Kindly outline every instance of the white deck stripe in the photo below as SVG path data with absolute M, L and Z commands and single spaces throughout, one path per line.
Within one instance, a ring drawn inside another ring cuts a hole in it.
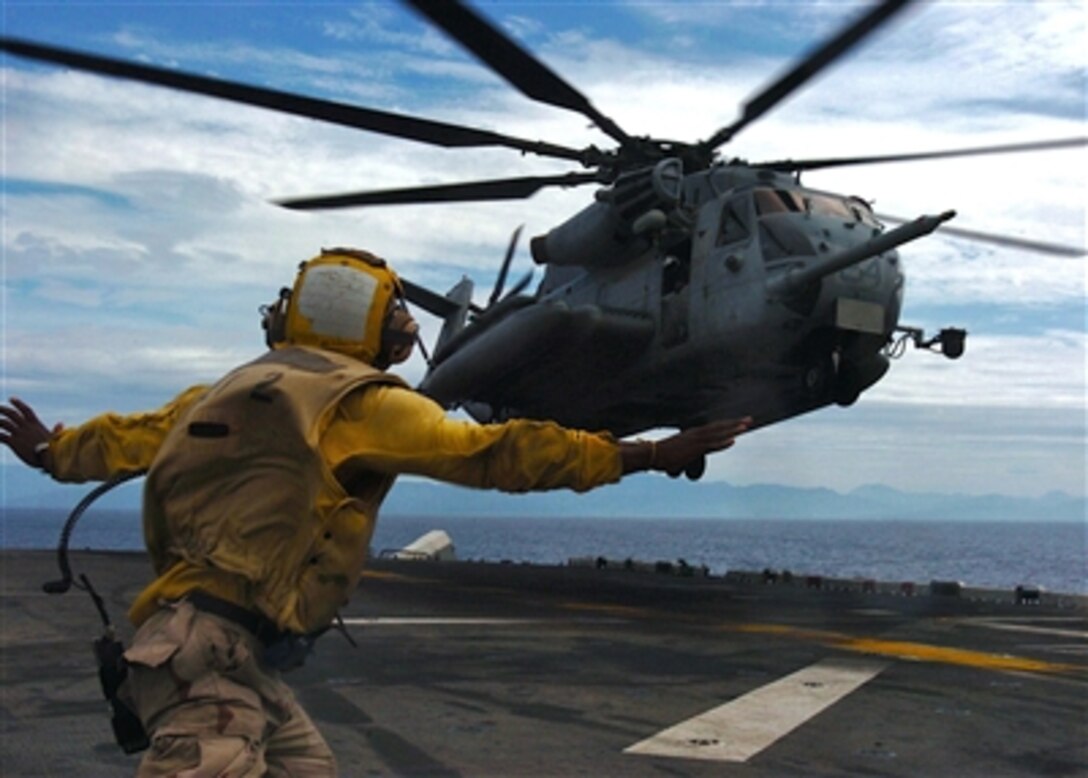
M 1028 624 L 1020 624 L 994 619 L 979 619 L 966 622 L 972 626 L 998 630 L 1083 639 L 1088 641 L 1088 631 L 1069 629 L 1060 629 L 1049 627 L 1041 627 Z
M 737 762 L 746 761 L 879 674 L 890 663 L 869 659 L 826 659 L 746 694 L 730 702 L 676 725 L 625 749 L 625 753 Z
M 347 617 L 342 620 L 348 626 L 390 626 L 423 625 L 519 625 L 538 623 L 541 619 L 496 618 L 485 617 Z

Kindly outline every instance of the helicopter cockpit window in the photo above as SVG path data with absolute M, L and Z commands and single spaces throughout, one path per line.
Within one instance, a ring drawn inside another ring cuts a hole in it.
M 858 220 L 858 214 L 839 198 L 820 194 L 811 194 L 806 197 L 807 211 L 812 214 L 837 217 L 852 221 Z
M 761 188 L 754 190 L 754 195 L 757 211 L 760 216 L 774 213 L 797 212 L 803 210 L 802 205 L 791 192 L 783 190 L 776 190 Z
M 803 202 L 799 196 L 788 190 L 765 188 L 757 188 L 752 191 L 758 217 L 758 225 L 762 254 L 765 262 L 774 262 L 792 257 L 814 255 L 815 251 L 793 215 L 804 211 Z
M 750 232 L 738 208 L 738 201 L 734 200 L 726 204 L 723 208 L 720 220 L 719 230 L 715 246 L 720 246 L 747 240 L 750 236 Z

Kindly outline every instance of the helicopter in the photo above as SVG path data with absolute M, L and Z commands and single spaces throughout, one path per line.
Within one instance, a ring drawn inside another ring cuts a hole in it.
M 900 13 L 908 0 L 886 0 L 876 3 L 790 70 L 745 101 L 739 118 L 702 141 L 692 143 L 631 135 L 590 103 L 585 96 L 464 2 L 410 0 L 406 3 L 530 99 L 586 116 L 615 146 L 577 148 L 328 101 L 8 38 L 0 46 L 12 54 L 288 113 L 447 148 L 498 147 L 574 163 L 581 168 L 569 173 L 285 199 L 279 204 L 296 210 L 526 198 L 546 187 L 598 186 L 589 206 L 530 242 L 533 261 L 544 268 L 543 280 L 529 293 L 530 276 L 505 289 L 517 239 L 512 241 L 486 304 L 474 303 L 474 285 L 467 277 L 443 295 L 405 280 L 406 297 L 444 322 L 419 388 L 448 408 L 461 407 L 481 422 L 516 417 L 551 419 L 568 426 L 608 430 L 620 437 L 659 427 L 687 428 L 715 418 L 751 416 L 758 428 L 834 404 L 849 406 L 885 376 L 891 360 L 911 344 L 955 359 L 964 354 L 966 331 L 948 327 L 934 335 L 900 324 L 906 274 L 897 248 L 931 233 L 954 217 L 950 210 L 887 227 L 895 219 L 876 214 L 864 199 L 804 186 L 803 172 L 831 167 L 1067 148 L 1088 144 L 1084 138 L 908 154 L 760 162 L 721 158 L 718 149 Z M 973 236 L 1030 250 L 1071 253 L 1062 247 L 995 236 Z M 702 474 L 704 462 L 686 472 L 693 480 Z

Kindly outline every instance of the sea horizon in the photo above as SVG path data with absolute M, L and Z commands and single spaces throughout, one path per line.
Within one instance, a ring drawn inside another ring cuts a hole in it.
M 1068 594 L 1088 594 L 1086 525 L 1073 521 L 885 519 L 750 519 L 609 517 L 443 516 L 383 514 L 371 544 L 372 555 L 401 548 L 431 529 L 444 529 L 452 538 L 459 560 L 567 565 L 574 558 L 683 562 L 721 576 L 731 570 L 788 570 L 794 574 L 924 583 L 934 580 L 957 580 L 974 587 L 1009 588 L 1025 585 Z M 139 511 L 101 509 L 84 514 L 70 541 L 70 549 L 138 551 L 144 550 Z M 69 510 L 4 508 L 0 536 L 0 549 L 55 549 Z

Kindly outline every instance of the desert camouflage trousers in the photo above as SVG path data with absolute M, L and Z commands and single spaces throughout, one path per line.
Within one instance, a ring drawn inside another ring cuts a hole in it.
M 187 602 L 165 606 L 141 626 L 125 656 L 129 663 L 128 677 L 119 694 L 136 710 L 152 741 L 137 771 L 137 776 L 175 776 L 179 778 L 281 776 L 336 776 L 336 762 L 330 749 L 279 674 L 262 667 L 259 661 L 262 648 L 251 634 L 229 621 L 195 609 Z

